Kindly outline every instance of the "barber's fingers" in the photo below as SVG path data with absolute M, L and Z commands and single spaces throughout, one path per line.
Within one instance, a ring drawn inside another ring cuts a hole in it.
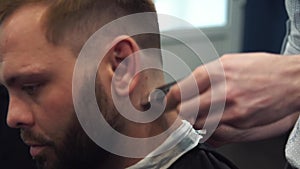
M 210 88 L 209 90 L 208 90 L 202 94 L 187 101 L 183 102 L 181 102 L 177 108 L 178 111 L 183 119 L 190 121 L 194 126 L 197 129 L 201 129 L 206 121 L 209 120 L 211 124 L 217 124 L 220 120 L 223 114 L 223 113 L 225 106 L 225 97 L 220 94 L 221 95 L 214 95 L 214 97 L 212 97 L 212 92 Z M 219 89 L 214 89 L 217 90 Z
M 207 92 L 203 95 L 199 95 L 191 99 L 181 103 L 177 108 L 178 112 L 180 112 L 181 117 L 184 119 L 188 120 L 193 123 L 200 118 L 206 118 L 207 113 L 209 110 L 211 104 L 210 99 L 210 92 Z
M 201 93 L 206 92 L 204 91 L 210 87 L 210 83 L 208 75 L 206 70 L 204 66 L 201 66 L 196 69 L 191 75 L 186 78 L 182 80 L 172 87 L 166 96 L 167 105 L 167 109 L 177 108 L 178 103 L 183 102 L 197 96 Z

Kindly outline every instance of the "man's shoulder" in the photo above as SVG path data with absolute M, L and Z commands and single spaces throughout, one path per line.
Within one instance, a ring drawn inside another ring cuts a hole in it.
M 200 144 L 197 146 L 189 151 L 177 160 L 169 169 L 200 169 L 198 168 L 205 169 L 237 169 L 237 167 L 230 161 L 222 155 L 217 152 L 212 148 L 204 144 Z

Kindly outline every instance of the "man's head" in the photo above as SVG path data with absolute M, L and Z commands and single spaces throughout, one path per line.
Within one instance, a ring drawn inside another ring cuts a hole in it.
M 107 23 L 125 15 L 141 12 L 155 12 L 154 5 L 150 0 L 0 0 L 0 57 L 2 81 L 8 89 L 10 96 L 10 102 L 7 120 L 9 126 L 21 129 L 21 136 L 25 143 L 29 145 L 31 155 L 37 159 L 39 166 L 46 169 L 70 168 L 94 168 L 103 164 L 109 154 L 93 143 L 83 131 L 79 124 L 75 114 L 72 99 L 72 77 L 77 55 L 88 38 L 96 31 Z M 116 42 L 105 56 L 97 74 L 96 89 L 97 98 L 100 109 L 110 124 L 117 129 L 122 128 L 125 123 L 115 109 L 110 95 L 111 80 L 118 65 L 127 57 L 142 48 L 159 48 L 159 37 L 155 35 L 145 35 L 136 37 L 123 39 L 116 38 Z M 154 71 L 150 73 L 145 73 L 134 78 L 131 83 L 129 94 L 133 99 L 134 105 L 138 108 L 149 90 L 161 83 L 162 74 Z M 120 89 L 115 89 L 121 97 L 124 93 L 122 86 L 124 82 L 128 82 L 127 75 L 120 79 Z M 132 64 L 125 68 L 125 72 L 132 70 Z M 158 61 L 160 61 L 160 56 L 156 56 Z
M 45 36 L 50 43 L 57 45 L 66 45 L 76 52 L 79 52 L 82 46 L 90 36 L 102 26 L 114 20 L 124 16 L 136 13 L 149 12 L 155 12 L 155 7 L 152 0 L 103 0 L 99 1 L 95 0 L 69 0 L 67 1 L 61 0 L 1 0 L 0 13 L 0 22 L 2 22 L 13 13 L 23 6 L 30 5 L 43 5 L 47 6 L 47 10 L 44 16 L 42 26 L 45 32 Z M 159 40 L 159 36 L 153 35 L 148 36 L 144 35 L 143 38 L 137 38 L 135 39 L 142 48 L 159 48 L 160 45 Z M 157 27 L 157 23 L 150 23 L 151 26 L 156 25 Z

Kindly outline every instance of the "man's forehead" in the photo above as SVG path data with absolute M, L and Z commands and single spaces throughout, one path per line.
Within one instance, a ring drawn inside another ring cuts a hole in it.
M 3 37 L 4 39 L 3 34 L 3 27 L 1 23 L 0 24 L 0 63 L 3 62 Z
M 2 51 L 3 47 L 2 40 L 3 39 L 2 37 L 3 35 L 2 26 L 0 22 L 0 85 L 3 84 L 3 80 L 4 82 L 3 77 L 3 49 Z
M 3 79 L 3 64 L 1 63 L 4 63 L 0 61 L 0 84 L 3 84 L 4 80 Z
M 0 23 L 0 63 L 2 68 L 0 70 L 2 70 L 1 74 L 3 74 L 5 60 L 7 60 L 7 53 L 13 51 L 17 48 L 26 51 L 26 49 L 29 49 L 33 42 L 39 40 L 37 39 L 43 35 L 41 28 L 41 21 L 43 14 L 45 11 L 45 7 L 40 5 L 27 5 L 22 7 L 21 7 L 14 12 L 11 16 L 7 17 L 4 21 Z M 43 46 L 43 43 L 39 42 L 40 45 Z
M 4 74 L 4 62 L 2 61 L 0 61 L 0 85 L 5 85 Z
M 45 47 L 47 42 L 44 38 L 44 33 L 41 26 L 43 15 L 46 10 L 46 6 L 38 5 L 28 5 L 21 7 L 8 17 L 1 23 L 0 28 L 0 83 L 4 83 L 7 77 L 12 75 L 10 74 L 20 74 L 22 68 L 28 68 L 32 67 L 32 60 L 40 58 L 37 56 L 45 55 Z M 29 63 L 31 66 L 28 66 Z
M 3 49 L 2 50 L 7 47 L 6 45 L 14 44 L 16 43 L 15 39 L 19 39 L 27 35 L 31 32 L 35 32 L 40 31 L 41 26 L 41 22 L 43 18 L 43 16 L 46 10 L 46 6 L 38 5 L 27 5 L 22 7 L 21 7 L 15 11 L 12 15 L 8 17 L 1 23 L 0 30 L 0 49 Z

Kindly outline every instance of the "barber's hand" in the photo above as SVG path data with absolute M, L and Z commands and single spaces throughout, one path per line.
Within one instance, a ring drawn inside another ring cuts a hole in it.
M 200 105 L 197 119 L 194 125 L 195 129 L 201 129 L 206 119 L 208 111 L 211 105 L 215 106 L 219 103 L 226 103 L 224 112 L 218 128 L 211 140 L 215 145 L 220 145 L 229 142 L 249 141 L 261 139 L 281 134 L 291 128 L 296 120 L 296 115 L 293 113 L 298 111 L 299 88 L 300 80 L 298 64 L 300 60 L 298 56 L 286 57 L 278 55 L 262 53 L 251 53 L 247 54 L 237 54 L 225 55 L 218 60 L 196 69 L 193 73 L 198 85 L 199 93 L 191 94 L 190 98 L 181 99 L 179 86 L 173 86 L 167 96 L 168 103 L 168 107 L 176 107 L 179 113 L 180 109 L 183 113 L 183 118 L 188 120 L 191 119 L 192 114 L 187 107 L 192 107 L 192 100 L 200 100 Z M 211 94 L 213 88 L 217 92 L 224 90 L 226 95 L 220 95 L 211 100 Z M 191 88 L 188 78 L 179 83 L 183 89 L 187 89 Z M 223 65 L 224 71 L 220 70 L 218 61 Z M 207 119 L 209 121 L 215 123 L 214 119 Z M 213 79 L 214 84 L 210 84 L 210 79 Z

